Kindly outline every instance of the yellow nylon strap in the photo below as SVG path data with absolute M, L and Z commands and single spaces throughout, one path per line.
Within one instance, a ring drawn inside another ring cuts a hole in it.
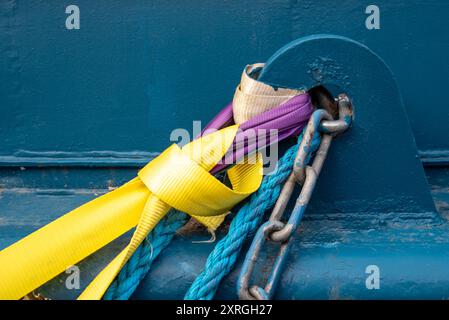
M 257 189 L 260 183 L 259 179 L 251 179 L 251 177 L 260 177 L 258 170 L 259 166 L 249 165 L 239 165 L 230 170 L 230 175 L 235 176 L 234 172 L 238 172 L 239 177 L 236 179 L 232 179 L 233 189 L 229 188 L 214 177 L 207 171 L 186 155 L 181 150 L 177 145 L 173 145 L 142 169 L 138 174 L 139 177 L 152 193 L 166 203 L 179 210 L 185 212 L 199 216 L 208 216 L 226 213 L 237 203 L 244 199 L 247 195 Z
M 179 208 L 189 207 L 183 202 L 178 200 L 175 193 L 165 193 L 167 186 L 163 183 L 157 184 L 151 179 L 161 179 L 162 175 L 158 174 L 158 170 L 170 171 L 168 167 L 151 163 L 140 172 L 138 177 L 109 193 L 95 199 L 77 208 L 0 252 L 0 299 L 16 299 L 25 295 L 62 272 L 69 266 L 75 264 L 137 225 L 135 232 L 129 245 L 98 276 L 79 298 L 86 299 L 100 299 L 110 283 L 121 268 L 148 233 L 170 208 L 169 204 L 161 200 L 174 201 Z M 184 182 L 195 178 L 186 178 L 185 172 L 179 173 L 185 180 L 176 180 L 180 187 L 180 198 L 188 192 L 192 195 L 192 206 L 196 211 L 185 210 L 196 219 L 212 230 L 223 221 L 227 207 L 232 207 L 232 201 L 219 194 L 214 198 L 209 196 L 208 190 L 204 193 L 204 186 L 210 182 L 216 192 L 232 193 L 236 203 L 260 185 L 262 165 L 259 157 L 255 164 L 240 164 L 227 171 L 235 194 L 224 186 L 219 186 L 214 177 L 205 175 L 222 157 L 234 139 L 238 127 L 234 126 L 209 135 L 184 146 L 181 150 L 172 147 L 164 153 L 165 161 L 172 161 L 174 157 L 182 157 L 185 168 L 193 164 L 190 160 L 198 164 L 192 171 L 199 172 L 205 181 L 201 183 L 199 189 L 191 188 Z M 286 89 L 274 89 L 254 79 L 250 75 L 255 69 L 263 66 L 263 63 L 245 67 L 240 85 L 236 89 L 233 101 L 234 122 L 241 123 L 275 106 L 302 92 Z M 217 199 L 223 207 L 216 205 Z M 171 178 L 178 175 L 171 173 Z M 205 198 L 202 202 L 201 193 Z M 152 194 L 149 188 L 157 195 Z
M 258 188 L 261 182 L 262 174 L 262 163 L 237 165 L 231 170 L 230 179 L 234 189 L 230 189 L 220 182 L 208 172 L 224 155 L 234 139 L 239 125 L 235 125 L 207 136 L 202 140 L 192 142 L 181 150 L 178 146 L 173 145 L 146 166 L 138 173 L 139 177 L 152 193 L 149 198 L 133 236 L 128 245 L 89 285 L 77 299 L 100 299 L 120 270 L 132 255 L 139 245 L 167 212 L 171 206 L 182 211 L 200 216 L 211 216 L 223 214 Z M 219 134 L 221 131 L 233 133 L 223 135 Z
M 262 176 L 262 164 L 259 158 L 256 164 L 238 164 L 228 171 L 233 190 L 223 185 L 207 172 L 221 159 L 231 144 L 238 129 L 238 124 L 221 130 L 194 141 L 181 149 L 172 146 L 140 171 L 139 176 L 121 187 L 79 207 L 0 252 L 0 299 L 17 299 L 30 292 L 63 271 L 69 266 L 78 262 L 138 224 L 129 244 L 94 280 L 79 298 L 84 299 L 100 299 L 111 282 L 141 242 L 173 205 L 193 215 L 199 214 L 206 226 L 215 226 L 223 218 L 214 219 L 213 215 L 220 215 L 259 187 Z M 161 171 L 170 179 L 178 192 L 174 193 L 167 183 L 168 179 L 162 179 Z M 224 193 L 230 199 L 223 199 Z M 165 199 L 169 204 L 160 199 Z
M 134 227 L 138 221 L 150 192 L 140 180 L 136 178 L 117 189 L 85 204 L 77 208 L 6 248 L 0 252 L 0 299 L 19 299 L 65 270 L 69 266 L 75 264 Z

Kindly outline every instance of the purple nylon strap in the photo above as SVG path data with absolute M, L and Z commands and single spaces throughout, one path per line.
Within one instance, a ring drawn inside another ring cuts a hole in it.
M 306 124 L 313 111 L 313 108 L 310 96 L 306 93 L 297 95 L 275 108 L 258 115 L 240 125 L 239 130 L 237 134 L 232 147 L 227 153 L 232 153 L 233 164 L 235 163 L 245 155 L 250 154 L 258 150 L 283 140 L 293 135 L 298 135 Z M 203 132 L 209 129 L 220 129 L 230 125 L 234 124 L 232 109 L 232 103 L 230 103 L 216 115 L 204 129 Z M 230 164 L 218 163 L 210 172 L 214 174 L 226 168 Z M 260 137 L 265 135 L 265 139 L 247 139 L 248 135 L 254 137 L 254 132 L 256 137 Z M 277 130 L 277 136 L 274 137 L 270 135 L 270 129 Z M 247 134 L 251 131 L 251 135 Z M 242 141 L 246 142 L 242 145 Z M 230 159 L 226 155 L 226 159 Z

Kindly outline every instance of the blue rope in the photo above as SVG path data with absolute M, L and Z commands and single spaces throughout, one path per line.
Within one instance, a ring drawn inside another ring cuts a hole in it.
M 250 200 L 241 208 L 231 223 L 228 234 L 218 242 L 214 249 L 209 255 L 204 269 L 191 286 L 185 296 L 185 300 L 208 300 L 213 298 L 221 281 L 232 269 L 246 239 L 255 232 L 260 223 L 265 211 L 273 207 L 280 193 L 281 188 L 291 172 L 293 162 L 302 138 L 302 133 L 296 145 L 291 147 L 278 162 L 278 168 L 275 174 L 266 176 L 257 192 L 251 196 Z M 170 243 L 176 232 L 185 222 L 186 214 L 176 211 L 168 213 L 148 236 L 145 242 L 143 242 L 122 269 L 103 297 L 106 300 L 124 300 L 128 299 L 148 272 L 152 263 L 163 249 Z M 311 147 L 313 153 L 319 145 L 320 139 L 319 135 L 315 135 Z
M 275 174 L 265 176 L 261 185 L 257 192 L 252 195 L 249 202 L 242 207 L 232 221 L 227 235 L 219 241 L 208 257 L 205 268 L 195 280 L 184 297 L 187 300 L 209 300 L 213 298 L 218 288 L 221 281 L 232 269 L 236 261 L 246 239 L 256 231 L 266 211 L 273 207 L 279 196 L 282 187 L 292 170 L 292 164 L 294 160 L 303 135 L 301 134 L 296 145 L 291 147 L 278 162 L 278 168 Z M 315 133 L 311 147 L 311 155 L 317 149 L 320 143 L 320 135 Z M 310 162 L 310 155 L 306 162 Z
M 166 246 L 170 243 L 176 232 L 185 222 L 187 217 L 186 214 L 178 211 L 171 211 L 162 219 L 148 236 L 144 242 L 138 247 L 130 259 L 121 270 L 106 292 L 103 297 L 104 300 L 127 300 L 132 294 L 150 269 L 152 263 Z

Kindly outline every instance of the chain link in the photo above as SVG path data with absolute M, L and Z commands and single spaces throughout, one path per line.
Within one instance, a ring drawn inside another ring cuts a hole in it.
M 272 298 L 278 282 L 281 276 L 292 238 L 301 221 L 314 189 L 316 182 L 328 153 L 333 137 L 345 131 L 350 127 L 353 118 L 352 107 L 347 94 L 340 94 L 337 99 L 339 118 L 335 121 L 328 112 L 322 109 L 316 110 L 312 115 L 307 125 L 293 165 L 293 170 L 286 182 L 275 205 L 268 221 L 261 225 L 256 234 L 245 258 L 238 281 L 238 292 L 240 299 L 249 300 L 268 300 Z M 249 287 L 249 283 L 261 250 L 266 241 L 270 241 L 280 243 L 280 247 L 266 284 L 263 288 L 257 285 Z M 301 185 L 301 190 L 291 214 L 286 222 L 281 221 L 294 189 L 297 182 Z M 313 153 L 312 144 L 317 134 L 321 134 L 321 142 L 315 154 L 311 165 L 307 165 Z

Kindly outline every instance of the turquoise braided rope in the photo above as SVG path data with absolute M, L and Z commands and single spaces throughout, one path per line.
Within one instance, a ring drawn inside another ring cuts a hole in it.
M 217 244 L 207 259 L 205 268 L 190 287 L 185 297 L 186 300 L 209 300 L 213 298 L 221 281 L 232 269 L 246 239 L 255 232 L 260 223 L 265 211 L 273 207 L 278 197 L 282 186 L 291 172 L 293 162 L 302 138 L 302 133 L 296 145 L 291 147 L 279 161 L 276 173 L 265 177 L 258 191 L 250 197 L 250 201 L 241 208 L 231 223 L 228 234 L 221 240 Z M 129 298 L 150 269 L 152 263 L 160 253 L 172 240 L 176 232 L 186 221 L 186 216 L 183 212 L 173 211 L 164 218 L 147 237 L 147 241 L 141 244 L 131 258 L 122 269 L 103 297 L 106 300 L 125 300 Z M 315 135 L 311 146 L 312 152 L 319 146 L 320 140 L 319 135 Z
M 160 253 L 171 241 L 175 235 L 177 230 L 186 223 L 187 215 L 181 212 L 173 210 L 166 215 L 157 225 L 142 244 L 138 247 L 131 258 L 125 265 L 110 286 L 103 297 L 104 300 L 127 300 L 132 294 L 150 269 L 151 265 Z
M 294 160 L 303 135 L 301 134 L 296 145 L 291 147 L 278 162 L 278 168 L 275 174 L 265 176 L 259 189 L 251 196 L 250 201 L 242 207 L 232 221 L 227 235 L 219 241 L 208 257 L 205 268 L 195 280 L 184 297 L 185 300 L 211 300 L 214 296 L 218 288 L 221 281 L 233 268 L 244 243 L 247 238 L 254 234 L 260 224 L 265 212 L 273 207 L 279 196 L 282 187 L 292 170 Z M 311 154 L 316 151 L 320 143 L 320 135 L 315 133 L 310 149 L 309 158 L 305 160 L 309 163 Z

